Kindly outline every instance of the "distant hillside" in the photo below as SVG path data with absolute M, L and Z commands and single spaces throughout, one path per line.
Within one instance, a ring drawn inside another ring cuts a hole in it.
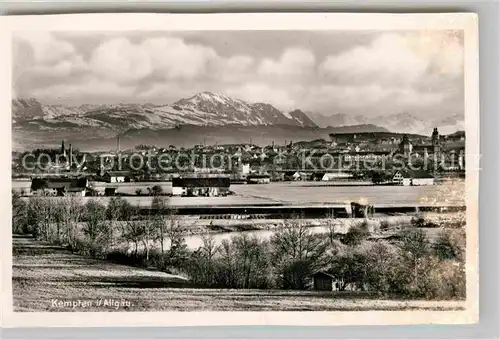
M 329 139 L 329 134 L 336 132 L 354 133 L 372 131 L 378 131 L 382 132 L 388 130 L 372 125 L 366 125 L 332 128 L 302 127 L 282 125 L 249 126 L 233 125 L 217 126 L 219 127 L 187 125 L 172 129 L 153 130 L 145 129 L 136 129 L 130 130 L 120 135 L 120 142 L 125 146 L 132 147 L 140 143 L 136 142 L 141 140 L 141 143 L 167 146 L 171 144 L 186 147 L 191 147 L 197 144 L 201 144 L 206 143 L 207 145 L 222 144 L 228 144 L 251 143 L 262 146 L 274 144 L 283 145 L 292 141 L 323 139 Z
M 346 126 L 364 124 L 374 124 L 383 127 L 392 132 L 403 133 L 414 133 L 424 135 L 431 135 L 433 127 L 438 127 L 442 134 L 450 134 L 465 129 L 464 115 L 456 114 L 442 118 L 429 119 L 416 116 L 405 112 L 373 117 L 369 117 L 362 115 L 358 115 L 334 114 L 330 116 L 315 112 L 308 112 L 308 115 L 316 122 L 319 127 L 336 126 Z

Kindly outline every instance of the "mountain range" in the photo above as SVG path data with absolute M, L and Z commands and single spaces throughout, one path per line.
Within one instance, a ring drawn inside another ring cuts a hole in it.
M 438 127 L 441 134 L 450 134 L 459 131 L 465 130 L 464 115 L 456 114 L 444 118 L 428 119 L 423 119 L 406 112 L 373 117 L 369 117 L 362 115 L 355 115 L 353 116 L 339 113 L 329 116 L 315 112 L 307 112 L 308 116 L 320 127 L 337 126 L 335 127 L 365 124 L 371 124 L 379 126 L 396 133 L 412 133 L 425 135 L 429 135 L 434 127 Z
M 94 105 L 69 106 L 61 105 L 43 105 L 34 98 L 26 99 L 15 99 L 12 103 L 14 126 L 28 125 L 32 127 L 36 126 L 43 130 L 48 130 L 62 128 L 76 128 L 89 126 L 99 128 L 105 128 L 119 132 L 125 131 L 129 129 L 148 128 L 154 129 L 174 127 L 178 125 L 197 125 L 216 126 L 234 124 L 246 126 L 257 125 L 287 125 L 305 127 L 318 127 L 303 111 L 297 110 L 289 112 L 281 111 L 269 104 L 263 103 L 250 103 L 221 94 L 216 94 L 209 92 L 201 92 L 189 98 L 179 100 L 170 105 L 136 104 Z
M 228 143 L 245 142 L 253 138 L 255 144 L 268 144 L 272 140 L 301 140 L 321 138 L 333 132 L 409 132 L 429 135 L 435 122 L 426 122 L 406 113 L 374 118 L 337 114 L 329 116 L 311 112 L 306 113 L 300 110 L 282 111 L 267 103 L 251 103 L 219 93 L 202 92 L 167 105 L 144 103 L 101 105 L 88 104 L 76 106 L 43 104 L 34 98 L 17 98 L 12 100 L 13 146 L 19 148 L 58 145 L 62 139 L 72 141 L 80 146 L 104 149 L 116 145 L 116 136 L 120 136 L 124 143 L 135 145 L 147 142 L 166 143 L 187 146 L 200 143 L 208 138 L 209 142 Z M 456 116 L 442 121 L 452 129 L 461 118 Z

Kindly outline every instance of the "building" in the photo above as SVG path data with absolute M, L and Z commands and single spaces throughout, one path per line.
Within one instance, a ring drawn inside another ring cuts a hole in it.
M 106 187 L 104 193 L 105 196 L 115 196 L 116 194 L 117 188 L 115 187 Z
M 413 146 L 410 141 L 407 135 L 404 135 L 402 140 L 400 144 L 400 147 L 399 152 L 403 154 L 405 158 L 406 157 L 409 157 L 412 152 L 413 148 Z
M 250 164 L 248 163 L 242 163 L 241 166 L 241 174 L 244 175 L 248 175 L 250 172 Z
M 292 179 L 295 181 L 305 181 L 309 180 L 310 176 L 308 173 L 296 171 L 292 176 Z
M 271 180 L 269 175 L 265 174 L 251 174 L 247 176 L 247 183 L 250 184 L 266 184 L 270 183 Z
M 405 186 L 415 186 L 430 185 L 434 185 L 434 177 L 427 172 L 423 170 L 403 170 L 397 170 L 393 176 L 392 182 L 397 184 Z
M 432 145 L 434 157 L 437 159 L 439 159 L 441 154 L 441 149 L 440 136 L 437 128 L 434 128 L 431 138 L 432 140 Z
M 31 190 L 32 194 L 36 195 L 53 196 L 85 196 L 87 192 L 88 188 L 88 182 L 87 178 L 33 178 L 31 185 Z
M 311 174 L 310 179 L 313 181 L 321 181 L 324 177 L 326 173 L 324 172 L 315 172 Z
M 211 197 L 218 196 L 225 196 L 229 194 L 230 180 L 230 176 L 224 177 L 218 176 L 220 177 L 186 177 L 172 178 L 172 196 L 207 196 Z
M 107 171 L 103 176 L 104 181 L 110 183 L 130 182 L 130 173 L 127 171 Z
M 333 289 L 333 285 L 334 277 L 326 272 L 320 271 L 312 275 L 313 283 L 313 288 L 314 290 L 325 291 L 332 291 Z
M 337 171 L 338 172 L 333 172 L 325 173 L 323 177 L 322 176 L 322 181 L 335 181 L 335 180 L 351 178 L 353 177 L 352 173 L 343 172 Z

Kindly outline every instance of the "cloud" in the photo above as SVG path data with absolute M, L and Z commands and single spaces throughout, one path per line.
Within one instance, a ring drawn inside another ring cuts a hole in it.
M 136 97 L 142 100 L 151 101 L 163 104 L 169 104 L 182 98 L 190 96 L 196 92 L 200 92 L 208 90 L 203 83 L 181 82 L 173 80 L 171 81 L 166 81 L 156 82 L 148 85 L 137 93 Z
M 121 81 L 129 81 L 141 79 L 151 74 L 152 70 L 152 65 L 148 51 L 145 50 L 139 46 L 132 44 L 127 38 L 116 38 L 104 42 L 94 50 L 90 59 L 90 66 L 93 71 L 99 75 L 111 79 Z
M 114 82 L 93 77 L 86 77 L 77 83 L 58 84 L 33 91 L 33 93 L 36 97 L 56 99 L 69 99 L 91 97 L 120 97 L 133 95 L 137 87 L 130 85 L 126 86 L 118 84 Z
M 428 61 L 429 70 L 434 74 L 441 76 L 460 77 L 463 75 L 464 61 L 464 54 L 462 33 L 458 31 L 428 31 L 420 33 L 418 38 L 413 41 L 412 47 L 414 51 Z
M 85 71 L 87 66 L 82 56 L 77 51 L 71 43 L 56 38 L 54 34 L 49 32 L 25 32 L 16 34 L 13 45 L 15 58 L 13 62 L 14 64 L 14 77 L 23 77 L 29 81 L 33 77 L 38 79 L 42 78 L 62 78 L 67 77 L 74 73 Z
M 390 112 L 403 109 L 410 112 L 414 110 L 422 112 L 425 107 L 433 110 L 438 106 L 450 101 L 450 98 L 460 94 L 460 82 L 463 76 L 463 48 L 460 33 L 451 31 L 422 31 L 418 32 L 384 33 L 375 38 L 370 44 L 349 49 L 334 55 L 328 55 L 319 67 L 323 84 L 311 89 L 311 94 L 308 100 L 311 105 L 341 108 L 348 110 L 374 110 Z
M 215 80 L 219 81 L 232 82 L 240 82 L 244 79 L 248 79 L 252 77 L 255 73 L 255 59 L 249 56 L 243 55 L 234 55 L 236 56 L 224 57 L 218 57 L 212 61 L 212 76 Z
M 363 46 L 357 47 L 339 54 L 327 57 L 321 67 L 324 72 L 334 78 L 351 83 L 358 83 L 381 82 L 387 84 L 402 84 L 411 83 L 415 81 L 425 73 L 427 66 L 427 61 L 412 50 L 407 39 L 397 34 L 384 34 L 377 38 L 368 46 Z
M 272 87 L 264 83 L 247 83 L 240 86 L 227 88 L 224 92 L 231 96 L 254 103 L 257 102 L 262 102 L 274 105 L 278 108 L 285 109 L 290 109 L 295 107 L 295 101 L 287 89 L 276 87 Z
M 72 44 L 66 41 L 55 38 L 54 35 L 49 32 L 44 32 L 30 31 L 16 34 L 14 40 L 28 44 L 33 53 L 34 60 L 36 63 L 47 64 L 53 63 L 70 56 L 76 54 L 76 50 Z
M 420 92 L 411 88 L 403 87 L 390 87 L 373 84 L 363 85 L 340 85 L 325 84 L 308 88 L 306 93 L 302 99 L 302 103 L 307 106 L 313 106 L 324 109 L 331 107 L 343 110 L 363 110 L 365 114 L 369 115 L 373 111 L 379 111 L 392 112 L 410 107 L 416 109 L 436 105 L 447 99 L 447 95 L 439 92 Z
M 277 76 L 294 77 L 306 75 L 310 75 L 314 70 L 316 60 L 314 55 L 310 50 L 299 48 L 287 48 L 277 60 L 268 58 L 264 59 L 260 64 L 258 69 L 258 73 L 263 76 Z
M 197 44 L 186 44 L 181 38 L 164 37 L 166 38 L 153 38 L 145 40 L 140 46 L 149 56 L 154 69 L 159 75 L 169 79 L 187 79 L 199 77 L 205 73 L 209 62 L 217 57 L 217 53 L 212 48 Z
M 142 43 L 135 44 L 126 38 L 115 38 L 106 41 L 100 45 L 93 51 L 90 64 L 94 72 L 104 77 L 120 81 L 132 81 L 145 78 L 153 74 L 166 79 L 193 79 L 201 76 L 206 72 L 208 63 L 213 59 L 217 58 L 217 54 L 212 48 L 195 44 L 186 44 L 181 38 L 163 37 L 145 39 Z
M 49 77 L 62 78 L 67 77 L 74 73 L 87 71 L 88 67 L 80 55 L 76 55 L 68 59 L 64 59 L 54 64 L 50 65 L 36 65 L 28 69 L 25 71 L 40 77 Z
M 411 85 L 416 83 L 430 72 L 438 72 L 442 75 L 461 75 L 463 67 L 463 52 L 459 38 L 456 34 L 441 31 L 437 32 L 421 32 L 416 34 L 392 33 L 386 33 L 379 36 L 369 46 L 359 46 L 335 55 L 328 56 L 319 68 L 332 79 L 345 82 L 359 84 L 374 83 L 396 85 Z

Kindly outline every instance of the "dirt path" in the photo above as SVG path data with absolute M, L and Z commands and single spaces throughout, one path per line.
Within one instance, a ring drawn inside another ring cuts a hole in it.
M 431 310 L 455 310 L 463 308 L 463 301 L 414 301 L 378 300 L 352 293 L 300 291 L 281 291 L 212 289 L 191 288 L 184 278 L 164 273 L 88 259 L 71 253 L 67 250 L 42 243 L 26 237 L 16 236 L 13 240 L 13 294 L 15 311 L 89 311 L 143 311 L 250 310 L 254 311 L 261 310 L 341 311 L 346 310 L 406 310 L 410 309 Z

